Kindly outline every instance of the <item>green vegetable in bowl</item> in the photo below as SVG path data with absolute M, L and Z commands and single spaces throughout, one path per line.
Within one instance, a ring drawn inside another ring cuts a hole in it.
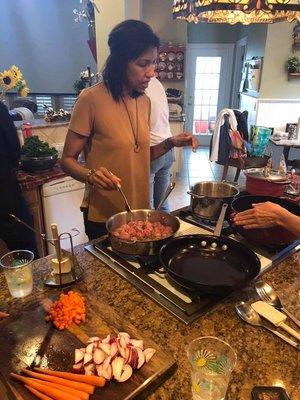
M 48 143 L 41 140 L 40 140 L 38 136 L 30 136 L 32 137 L 25 138 L 25 141 L 21 151 L 23 156 L 30 157 L 37 157 L 54 156 L 58 156 L 58 152 L 54 147 L 50 147 Z

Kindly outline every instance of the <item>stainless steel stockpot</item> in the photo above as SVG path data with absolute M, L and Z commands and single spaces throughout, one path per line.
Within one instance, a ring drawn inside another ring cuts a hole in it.
M 198 216 L 202 218 L 213 220 L 217 220 L 220 214 L 221 210 L 222 204 L 226 203 L 230 205 L 232 200 L 239 192 L 238 188 L 232 184 L 224 182 L 210 181 L 203 181 L 195 184 L 188 193 L 191 197 L 190 205 L 193 213 Z

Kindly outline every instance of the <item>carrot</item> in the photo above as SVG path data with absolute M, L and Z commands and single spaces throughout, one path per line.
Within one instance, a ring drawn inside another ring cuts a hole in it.
M 22 369 L 22 372 L 34 378 L 51 382 L 70 387 L 87 393 L 92 394 L 94 393 L 95 387 L 91 385 L 83 383 L 72 381 L 57 377 L 49 375 L 34 372 L 30 370 L 26 369 Z
M 17 374 L 11 373 L 10 375 L 14 378 L 41 392 L 44 394 L 49 395 L 51 399 L 58 400 L 82 400 L 77 396 L 75 396 L 64 391 L 47 386 L 43 384 L 38 383 L 35 379 L 31 378 L 27 378 Z
M 38 398 L 42 400 L 52 400 L 49 396 L 45 395 L 37 390 L 27 385 L 24 386 Z
M 46 317 L 45 316 L 46 321 L 52 320 L 54 325 L 57 329 L 62 330 L 70 326 L 74 321 L 77 325 L 85 321 L 85 315 L 86 315 L 84 299 L 78 292 L 70 291 L 66 294 L 62 293 L 58 301 L 54 302 L 51 306 Z
M 67 379 L 79 382 L 83 382 L 92 385 L 102 387 L 104 386 L 106 381 L 104 377 L 91 376 L 76 374 L 67 372 L 59 371 L 54 371 L 46 369 L 43 369 L 35 367 L 34 370 L 39 372 L 42 373 Z
M 32 378 L 27 378 L 30 379 L 30 380 L 46 386 L 53 387 L 57 389 L 70 394 L 76 396 L 82 400 L 89 400 L 89 394 L 76 389 L 61 385 L 61 384 L 54 383 L 52 382 L 44 381 Z

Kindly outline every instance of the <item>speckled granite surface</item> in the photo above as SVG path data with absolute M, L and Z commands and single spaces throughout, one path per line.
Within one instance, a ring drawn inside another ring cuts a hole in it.
M 234 310 L 234 305 L 237 300 L 255 300 L 256 296 L 252 286 L 232 296 L 213 310 L 190 325 L 186 326 L 157 305 L 153 301 L 141 294 L 130 284 L 117 275 L 86 251 L 80 245 L 76 250 L 79 261 L 85 270 L 84 284 L 97 297 L 115 309 L 118 314 L 138 328 L 142 334 L 150 336 L 157 343 L 172 354 L 179 365 L 174 375 L 149 397 L 150 400 L 187 400 L 191 398 L 189 375 L 189 368 L 185 353 L 185 347 L 189 342 L 197 337 L 207 335 L 216 336 L 228 342 L 236 351 L 238 355 L 238 362 L 231 379 L 227 396 L 227 400 L 251 400 L 251 389 L 255 386 L 266 385 L 279 385 L 284 386 L 290 395 L 292 400 L 300 400 L 300 352 L 265 330 L 248 325 L 238 318 Z M 286 307 L 300 319 L 299 297 L 300 293 L 300 251 L 268 272 L 263 278 L 276 289 Z M 0 272 L 0 300 L 1 308 L 13 313 L 15 309 L 22 309 L 30 300 L 48 292 L 52 294 L 56 291 L 52 289 L 45 289 L 41 281 L 41 277 L 49 267 L 46 259 L 40 259 L 34 263 L 34 272 L 35 288 L 33 294 L 26 298 L 21 300 L 11 298 L 7 289 L 3 272 Z

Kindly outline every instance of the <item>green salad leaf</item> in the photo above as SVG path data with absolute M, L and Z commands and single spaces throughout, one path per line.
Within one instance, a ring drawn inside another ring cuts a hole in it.
M 41 140 L 40 140 L 38 136 L 30 136 L 32 137 L 25 138 L 24 144 L 22 147 L 21 152 L 23 156 L 30 157 L 36 157 L 53 156 L 57 156 L 58 152 L 54 147 L 50 147 L 48 143 Z

